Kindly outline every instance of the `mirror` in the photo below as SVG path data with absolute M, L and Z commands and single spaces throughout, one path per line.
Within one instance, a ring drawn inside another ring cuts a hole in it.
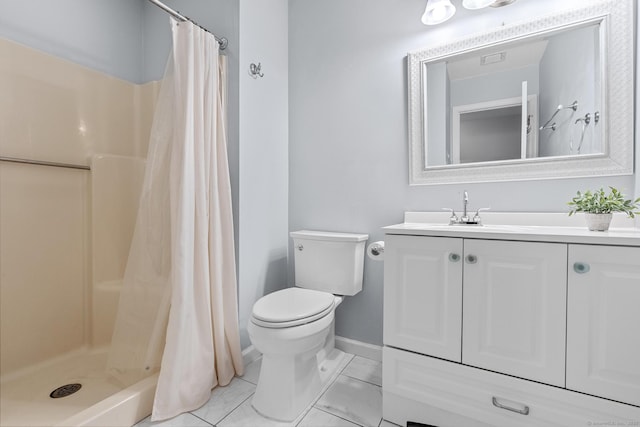
M 633 10 L 631 0 L 621 0 L 568 11 L 517 25 L 507 26 L 482 34 L 408 54 L 409 71 L 410 176 L 411 184 L 428 184 L 556 178 L 586 176 L 631 174 L 633 170 Z

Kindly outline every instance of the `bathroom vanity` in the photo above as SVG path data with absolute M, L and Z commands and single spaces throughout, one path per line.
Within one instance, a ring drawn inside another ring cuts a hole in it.
M 442 426 L 535 426 L 640 425 L 640 228 L 631 220 L 617 218 L 609 232 L 590 232 L 582 223 L 583 219 L 559 214 L 486 214 L 484 226 L 449 226 L 442 214 L 406 213 L 404 223 L 385 228 L 383 391 L 383 418 L 400 425 L 413 421 Z

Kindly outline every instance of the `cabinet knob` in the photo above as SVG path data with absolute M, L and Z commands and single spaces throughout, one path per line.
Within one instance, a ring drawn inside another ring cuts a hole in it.
M 450 253 L 448 259 L 449 257 L 449 261 L 453 262 L 457 262 L 460 261 L 461 257 L 459 254 L 454 253 Z
M 580 262 L 575 262 L 573 266 L 574 271 L 579 274 L 584 274 L 589 272 L 590 268 L 589 264 Z
M 467 255 L 466 260 L 467 263 L 471 264 L 475 264 L 477 261 L 477 256 L 473 255 Z

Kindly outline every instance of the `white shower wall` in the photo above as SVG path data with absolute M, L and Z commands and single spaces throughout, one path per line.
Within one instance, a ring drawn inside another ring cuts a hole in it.
M 14 164 L 0 163 L 0 376 L 80 348 L 85 343 L 85 334 L 88 272 L 86 251 L 88 224 L 86 197 L 89 179 L 87 173 L 83 171 Z
M 116 283 L 123 275 L 137 203 L 137 189 L 141 180 L 150 124 L 150 114 L 155 96 L 155 84 L 137 85 L 117 79 L 8 40 L 0 39 L 0 57 L 7 59 L 0 68 L 0 87 L 8 89 L 0 100 L 0 116 L 3 120 L 0 156 L 88 165 L 96 158 L 96 176 L 90 171 L 0 162 L 0 229 L 1 235 L 0 280 L 1 322 L 0 368 L 3 375 L 90 346 L 101 346 L 109 344 L 119 291 Z
M 108 345 L 111 341 L 117 309 L 130 247 L 133 235 L 146 162 L 142 158 L 108 155 L 97 155 L 92 160 L 92 252 L 92 270 L 93 274 L 91 300 L 91 344 L 98 347 Z

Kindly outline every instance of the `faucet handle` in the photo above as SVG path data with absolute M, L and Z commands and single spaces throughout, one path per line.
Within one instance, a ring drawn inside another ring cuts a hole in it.
M 492 208 L 489 207 L 485 208 L 479 208 L 476 212 L 473 218 L 473 221 L 479 223 L 481 223 L 480 212 L 483 211 L 487 211 L 491 209 Z
M 449 224 L 455 224 L 459 222 L 459 220 L 453 208 L 443 208 L 441 209 L 447 211 L 451 212 L 451 215 L 449 219 Z

